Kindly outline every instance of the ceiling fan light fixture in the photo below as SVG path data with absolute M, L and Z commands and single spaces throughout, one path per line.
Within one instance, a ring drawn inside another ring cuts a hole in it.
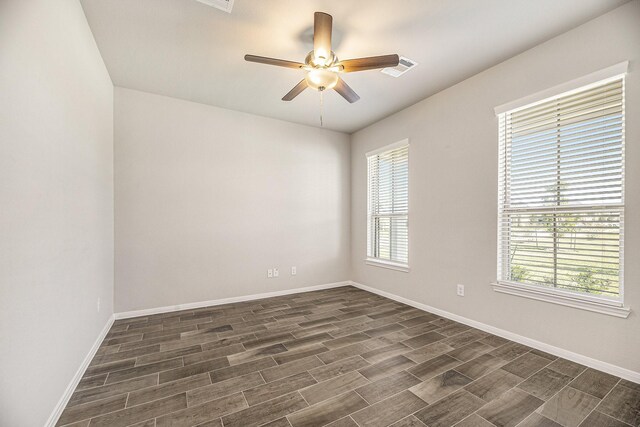
M 322 91 L 334 88 L 338 82 L 339 78 L 338 74 L 334 71 L 329 70 L 324 68 L 318 68 L 310 70 L 305 77 L 307 84 L 312 88 L 318 91 Z
M 321 92 L 328 89 L 333 89 L 351 104 L 361 99 L 356 92 L 339 76 L 343 73 L 347 73 L 398 66 L 400 57 L 396 54 L 343 60 L 339 60 L 331 48 L 332 24 L 333 18 L 329 14 L 315 11 L 314 16 L 313 51 L 309 52 L 304 63 L 253 55 L 245 55 L 245 60 L 253 62 L 301 70 L 306 72 L 306 76 L 281 99 L 285 101 L 291 101 L 309 87 Z

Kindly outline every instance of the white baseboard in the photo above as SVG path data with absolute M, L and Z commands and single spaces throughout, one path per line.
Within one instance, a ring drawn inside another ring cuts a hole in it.
M 351 285 L 351 281 L 343 281 L 332 283 L 312 286 L 279 291 L 255 294 L 243 296 L 190 303 L 169 306 L 115 313 L 115 319 L 123 319 L 177 311 L 193 309 L 232 303 L 249 301 L 273 297 L 300 293 L 327 289 Z
M 54 427 L 61 415 L 78 384 L 82 378 L 86 370 L 111 327 L 115 319 L 112 314 L 107 321 L 103 329 L 100 333 L 89 352 L 86 356 L 81 365 L 68 385 L 63 395 L 58 402 L 46 423 L 44 427 Z
M 405 298 L 400 296 L 355 282 L 351 281 L 350 284 L 355 287 L 408 305 L 467 325 L 475 328 L 545 352 L 619 377 L 636 383 L 640 383 L 640 373 L 605 362 L 601 361 L 564 349 L 532 339 L 470 319 Z

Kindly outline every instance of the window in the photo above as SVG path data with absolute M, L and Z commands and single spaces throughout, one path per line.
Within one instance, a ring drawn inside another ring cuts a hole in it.
M 409 146 L 406 140 L 367 154 L 368 172 L 368 234 L 367 263 L 401 270 L 408 271 L 408 162 Z
M 559 295 L 565 302 L 571 299 L 581 299 L 590 303 L 622 306 L 624 193 L 624 76 L 618 76 L 582 88 L 499 114 L 500 171 L 499 180 L 498 285 L 532 291 L 532 295 Z

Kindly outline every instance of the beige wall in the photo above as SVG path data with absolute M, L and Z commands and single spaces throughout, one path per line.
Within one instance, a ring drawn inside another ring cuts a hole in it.
M 425 304 L 562 348 L 640 372 L 640 209 L 640 53 L 640 2 L 634 1 L 490 69 L 354 134 L 352 138 L 352 280 Z M 627 84 L 626 168 L 625 281 L 625 301 L 634 311 L 627 320 L 494 292 L 489 284 L 496 279 L 497 194 L 498 136 L 494 107 L 615 64 L 625 60 L 631 61 Z M 403 139 L 410 139 L 410 273 L 397 272 L 363 264 L 366 251 L 366 151 Z M 466 297 L 457 297 L 455 288 L 458 283 L 466 285 Z
M 347 280 L 349 271 L 350 151 L 348 135 L 116 87 L 115 114 L 116 295 L 115 304 L 117 312 L 151 308 L 283 290 Z M 267 279 L 267 268 L 279 267 L 281 277 Z M 290 266 L 297 266 L 297 276 L 290 276 Z
M 44 424 L 113 312 L 113 88 L 78 1 L 37 1 L 3 0 L 0 4 L 0 426 L 31 427 Z M 97 300 L 101 298 L 101 311 L 97 310 Z

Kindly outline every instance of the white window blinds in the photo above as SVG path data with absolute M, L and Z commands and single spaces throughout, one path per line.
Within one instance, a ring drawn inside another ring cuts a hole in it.
M 368 169 L 368 259 L 406 267 L 408 263 L 408 163 L 409 145 L 405 142 L 389 148 L 388 150 L 367 155 Z
M 499 281 L 540 286 L 616 300 L 621 300 L 624 193 L 624 77 L 619 77 L 499 115 L 500 154 L 499 187 L 499 240 L 498 273 Z

